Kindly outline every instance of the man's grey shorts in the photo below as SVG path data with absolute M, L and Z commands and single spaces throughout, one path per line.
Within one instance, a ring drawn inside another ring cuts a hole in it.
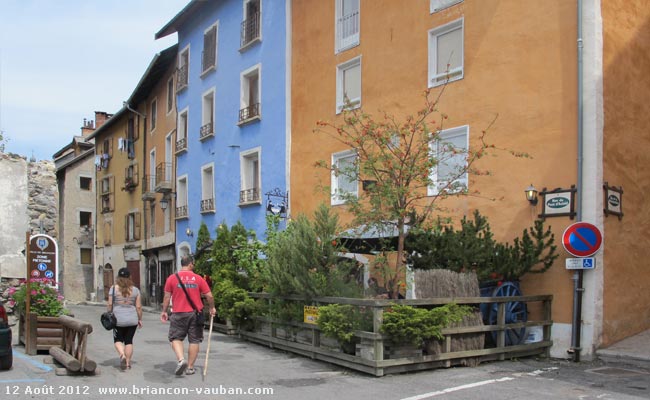
M 203 333 L 204 327 L 197 325 L 195 320 L 196 316 L 195 312 L 176 313 L 172 313 L 169 318 L 170 326 L 168 336 L 169 341 L 178 340 L 183 341 L 187 335 L 189 343 L 201 343 L 203 339 Z

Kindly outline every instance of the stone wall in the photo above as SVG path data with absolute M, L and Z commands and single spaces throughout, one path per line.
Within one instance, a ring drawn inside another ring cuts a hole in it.
M 49 161 L 28 162 L 25 157 L 13 154 L 0 153 L 0 278 L 25 278 L 25 257 L 23 253 L 25 246 L 26 232 L 39 233 L 43 232 L 57 239 L 58 199 L 58 193 L 53 162 Z

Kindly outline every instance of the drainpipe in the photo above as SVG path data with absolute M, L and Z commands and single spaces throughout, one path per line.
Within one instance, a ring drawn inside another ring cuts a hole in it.
M 583 16 L 582 12 L 583 4 L 583 0 L 577 0 L 577 81 L 578 86 L 577 91 L 577 134 L 578 138 L 577 171 L 577 190 L 576 194 L 577 206 L 577 210 L 576 217 L 578 222 L 582 221 L 582 202 L 583 180 L 583 35 Z M 575 270 L 572 280 L 574 281 L 573 312 L 571 347 L 567 352 L 573 356 L 573 362 L 580 362 L 581 340 L 582 304 L 582 298 L 584 290 L 583 285 L 583 270 Z

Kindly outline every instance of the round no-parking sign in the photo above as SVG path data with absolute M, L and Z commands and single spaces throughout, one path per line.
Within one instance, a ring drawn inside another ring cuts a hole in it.
M 588 257 L 596 253 L 600 248 L 602 244 L 602 235 L 600 231 L 595 225 L 584 222 L 580 222 L 570 225 L 564 232 L 562 238 L 562 242 L 567 252 L 577 257 Z

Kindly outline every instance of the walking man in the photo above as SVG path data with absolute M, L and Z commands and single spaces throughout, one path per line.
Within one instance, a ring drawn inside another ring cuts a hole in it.
M 170 322 L 168 337 L 177 359 L 177 365 L 175 371 L 175 375 L 182 375 L 184 371 L 187 376 L 195 373 L 194 364 L 197 358 L 199 350 L 199 345 L 202 341 L 204 328 L 203 323 L 197 323 L 197 312 L 202 314 L 203 304 L 201 297 L 203 295 L 207 301 L 211 317 L 217 314 L 211 289 L 201 276 L 193 272 L 194 265 L 192 257 L 188 255 L 181 258 L 181 271 L 168 277 L 165 284 L 161 318 L 162 322 Z M 187 335 L 189 343 L 187 361 L 184 357 L 183 341 Z M 170 316 L 167 312 L 171 299 L 173 309 Z

